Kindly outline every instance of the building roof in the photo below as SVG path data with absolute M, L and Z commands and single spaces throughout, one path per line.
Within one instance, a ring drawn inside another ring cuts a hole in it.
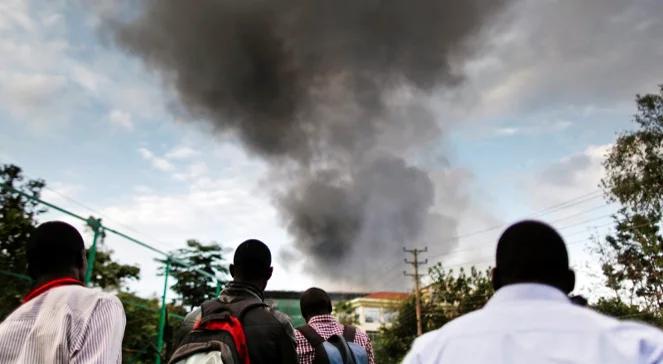
M 399 300 L 399 301 L 408 299 L 409 293 L 399 292 L 381 291 L 383 292 L 374 292 L 367 295 L 361 298 L 371 299 L 388 300 Z

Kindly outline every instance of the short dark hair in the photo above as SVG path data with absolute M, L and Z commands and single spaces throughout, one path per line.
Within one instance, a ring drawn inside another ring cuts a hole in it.
M 84 264 L 84 241 L 80 233 L 71 225 L 61 221 L 49 221 L 41 224 L 33 231 L 30 238 L 27 243 L 26 251 L 29 275 L 34 279 L 44 275 L 69 273 L 74 268 L 82 268 Z
M 300 307 L 302 315 L 306 320 L 314 316 L 318 315 L 331 314 L 332 308 L 331 300 L 328 294 L 324 290 L 314 287 L 305 291 L 300 298 Z
M 499 239 L 496 252 L 496 273 L 500 282 L 498 286 L 516 283 L 525 283 L 530 282 L 548 284 L 570 292 L 573 288 L 574 278 L 569 282 L 569 275 L 573 278 L 573 273 L 569 268 L 568 254 L 563 239 L 555 229 L 548 225 L 539 221 L 525 220 L 512 225 L 505 230 Z
M 268 279 L 269 277 L 271 264 L 271 253 L 267 245 L 260 241 L 255 239 L 251 239 L 245 241 L 239 245 L 235 251 L 233 262 L 236 274 L 238 275 L 240 279 L 251 280 Z

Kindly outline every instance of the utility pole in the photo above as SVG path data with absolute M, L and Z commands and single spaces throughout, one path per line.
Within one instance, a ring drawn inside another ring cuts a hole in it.
M 424 249 L 410 249 L 403 248 L 403 251 L 413 255 L 413 261 L 404 260 L 406 264 L 413 265 L 414 269 L 414 274 L 408 273 L 405 271 L 403 272 L 405 276 L 409 276 L 414 278 L 415 286 L 415 308 L 416 312 L 417 332 L 417 336 L 422 335 L 421 301 L 420 294 L 420 280 L 421 274 L 419 274 L 419 265 L 428 264 L 428 259 L 419 262 L 418 258 L 419 254 L 428 252 L 427 247 L 424 247 Z

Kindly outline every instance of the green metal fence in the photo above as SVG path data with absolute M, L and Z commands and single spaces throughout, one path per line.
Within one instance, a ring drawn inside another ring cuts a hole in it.
M 162 360 L 161 355 L 164 345 L 164 335 L 166 322 L 167 308 L 166 302 L 168 289 L 168 281 L 172 263 L 183 264 L 185 263 L 170 254 L 154 247 L 151 245 L 102 224 L 101 219 L 91 216 L 87 218 L 27 193 L 10 187 L 16 193 L 52 209 L 82 221 L 92 230 L 93 234 L 92 243 L 88 252 L 88 265 L 85 277 L 85 285 L 89 287 L 94 268 L 97 246 L 102 239 L 109 233 L 116 235 L 153 252 L 165 258 L 164 269 L 164 281 L 161 299 L 159 320 L 156 344 L 156 352 L 155 363 L 160 364 Z M 215 280 L 216 282 L 216 295 L 220 294 L 221 281 L 216 275 L 200 270 L 196 269 L 196 271 Z M 9 275 L 19 279 L 30 280 L 30 277 L 18 274 L 12 272 L 0 271 L 0 274 Z

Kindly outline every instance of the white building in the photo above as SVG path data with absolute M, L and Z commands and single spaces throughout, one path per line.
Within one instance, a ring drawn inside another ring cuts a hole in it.
M 369 334 L 376 333 L 383 326 L 388 326 L 395 317 L 399 306 L 408 298 L 409 294 L 401 292 L 375 292 L 349 301 L 358 317 L 358 322 L 357 326 Z

